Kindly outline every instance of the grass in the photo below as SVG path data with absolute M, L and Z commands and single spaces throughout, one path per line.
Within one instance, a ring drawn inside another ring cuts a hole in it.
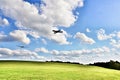
M 93 66 L 82 65 L 76 64 L 63 63 L 49 62 L 29 62 L 13 61 L 0 61 L 0 80 L 120 80 L 120 72 L 119 70 L 115 70 L 109 69 Z

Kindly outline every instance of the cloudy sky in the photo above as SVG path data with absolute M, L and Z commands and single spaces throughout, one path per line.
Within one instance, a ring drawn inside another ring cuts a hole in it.
M 0 0 L 0 59 L 9 60 L 13 59 L 22 60 L 36 60 L 40 61 L 53 60 L 77 62 L 87 64 L 85 63 L 101 62 L 105 61 L 114 60 L 120 61 L 120 6 L 120 0 Z M 51 31 L 54 30 L 58 30 L 60 29 L 64 32 L 55 34 Z M 24 46 L 24 49 L 19 47 Z

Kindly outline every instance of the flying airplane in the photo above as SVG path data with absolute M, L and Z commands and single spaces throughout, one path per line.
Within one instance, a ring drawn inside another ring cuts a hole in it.
M 59 30 L 51 30 L 55 33 L 53 34 L 59 33 L 63 33 L 63 31 Z
M 22 48 L 26 48 L 25 47 L 24 45 L 18 45 L 18 47 Z

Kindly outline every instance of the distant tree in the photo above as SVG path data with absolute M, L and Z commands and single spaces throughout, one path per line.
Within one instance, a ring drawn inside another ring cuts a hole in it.
M 89 65 L 93 65 L 103 67 L 113 69 L 120 70 L 120 62 L 111 60 L 108 62 L 99 62 L 92 64 Z

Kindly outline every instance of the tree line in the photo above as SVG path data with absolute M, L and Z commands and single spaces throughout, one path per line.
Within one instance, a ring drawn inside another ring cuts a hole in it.
M 91 65 L 100 66 L 101 67 L 113 69 L 120 70 L 120 62 L 111 60 L 108 62 L 99 62 L 92 64 L 88 64 Z

